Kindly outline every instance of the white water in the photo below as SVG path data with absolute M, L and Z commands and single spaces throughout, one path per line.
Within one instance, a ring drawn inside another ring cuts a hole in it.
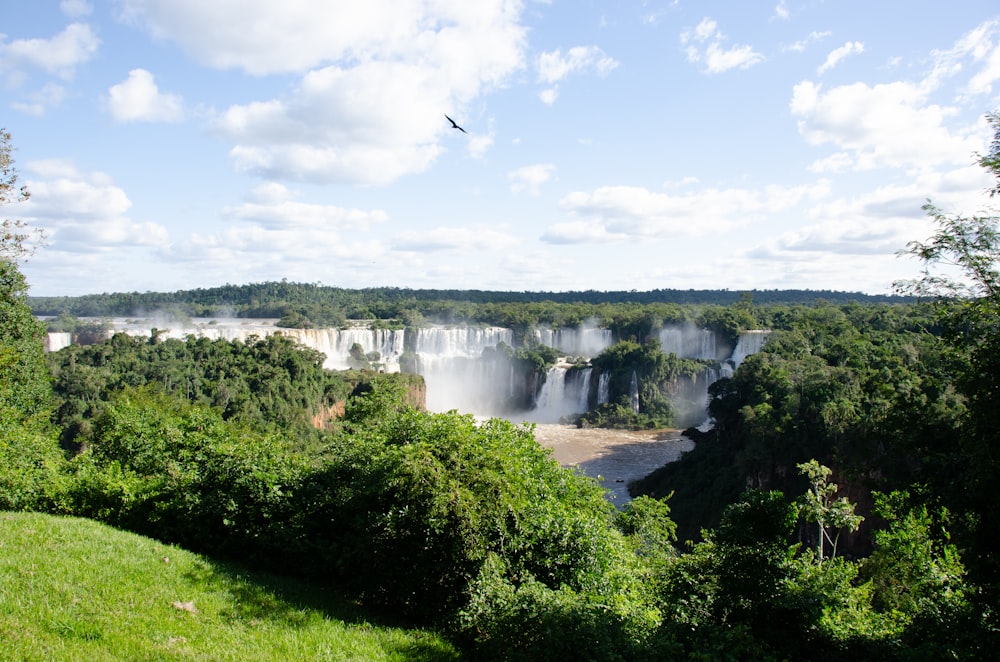
M 658 335 L 664 353 L 672 353 L 681 358 L 688 358 L 708 360 L 720 360 L 725 358 L 729 352 L 728 348 L 718 346 L 715 334 L 709 330 L 695 327 L 691 325 L 683 325 L 679 326 L 668 326 L 661 329 Z
M 499 327 L 469 327 L 435 326 L 412 331 L 418 371 L 427 383 L 427 408 L 432 411 L 456 410 L 486 416 L 509 414 L 511 399 L 523 392 L 535 394 L 535 409 L 517 417 L 540 422 L 557 422 L 563 417 L 586 411 L 591 378 L 591 369 L 570 370 L 570 365 L 564 362 L 550 369 L 542 386 L 515 383 L 518 375 L 504 353 L 493 351 L 499 344 L 513 345 L 513 330 Z M 375 368 L 389 372 L 399 372 L 407 335 L 403 330 L 370 329 L 360 324 L 346 329 L 288 329 L 276 327 L 273 319 L 213 319 L 197 318 L 183 324 L 161 319 L 112 319 L 113 329 L 146 338 L 155 327 L 163 338 L 183 339 L 188 336 L 245 341 L 279 332 L 327 355 L 323 367 L 338 370 L 350 367 L 350 348 L 357 343 L 367 355 L 378 352 Z M 724 360 L 722 376 L 730 374 L 747 356 L 758 351 L 767 342 L 768 331 L 750 331 L 743 333 L 730 357 L 728 348 L 719 347 L 714 333 L 690 325 L 662 329 L 658 336 L 665 352 L 677 353 L 679 357 Z M 610 330 L 591 327 L 576 329 L 540 330 L 535 334 L 538 341 L 584 359 L 597 355 L 614 342 Z M 688 393 L 681 394 L 685 407 L 703 410 L 708 384 L 720 376 L 712 371 L 697 379 Z M 597 386 L 597 404 L 603 404 L 609 399 L 609 374 L 602 373 Z M 69 344 L 69 334 L 51 333 L 46 348 L 53 352 Z M 630 396 L 639 389 L 636 381 Z

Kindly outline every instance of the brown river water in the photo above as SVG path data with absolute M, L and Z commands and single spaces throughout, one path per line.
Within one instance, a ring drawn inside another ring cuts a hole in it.
M 540 444 L 551 449 L 554 457 L 562 466 L 579 468 L 585 475 L 598 479 L 609 492 L 611 500 L 619 508 L 630 500 L 627 487 L 629 482 L 645 476 L 665 464 L 676 461 L 686 452 L 694 448 L 694 442 L 683 436 L 680 430 L 627 431 L 592 428 L 578 428 L 572 425 L 548 424 L 537 424 L 534 435 Z

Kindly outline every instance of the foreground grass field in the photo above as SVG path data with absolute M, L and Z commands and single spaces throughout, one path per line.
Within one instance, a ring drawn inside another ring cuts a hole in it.
M 419 660 L 458 660 L 456 649 L 436 634 L 369 624 L 357 608 L 332 594 L 286 579 L 243 572 L 186 551 L 86 520 L 27 513 L 0 512 L 0 660 Z

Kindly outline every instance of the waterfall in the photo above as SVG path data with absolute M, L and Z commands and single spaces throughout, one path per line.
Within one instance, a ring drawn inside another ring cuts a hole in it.
M 639 393 L 639 387 L 637 375 L 634 370 L 632 373 L 629 389 L 629 397 L 633 411 L 638 414 L 640 410 Z
M 530 420 L 537 423 L 555 423 L 566 417 L 586 412 L 588 408 L 591 368 L 575 369 L 567 363 L 560 363 L 547 371 L 546 378 L 535 403 L 535 407 L 529 416 Z
M 676 354 L 680 358 L 688 358 L 708 360 L 716 360 L 720 359 L 716 335 L 712 330 L 698 328 L 691 325 L 671 326 L 662 327 L 658 335 L 663 352 Z
M 48 332 L 45 342 L 45 352 L 54 352 L 68 346 L 72 343 L 72 334 L 68 332 Z
M 524 415 L 539 422 L 554 422 L 565 416 L 588 411 L 593 369 L 588 367 L 574 368 L 566 361 L 549 370 L 541 387 L 501 351 L 494 351 L 500 343 L 513 347 L 513 329 L 493 327 L 435 326 L 406 330 L 372 329 L 361 321 L 346 329 L 288 329 L 276 327 L 273 319 L 220 319 L 196 318 L 182 323 L 172 319 L 111 319 L 113 330 L 147 338 L 155 327 L 163 338 L 183 339 L 189 336 L 244 342 L 279 332 L 325 354 L 324 368 L 341 370 L 349 366 L 349 350 L 356 342 L 366 353 L 379 352 L 378 369 L 390 372 L 400 371 L 400 358 L 408 349 L 415 353 L 415 371 L 424 377 L 427 387 L 427 408 L 432 411 L 457 410 L 484 416 Z M 721 361 L 717 369 L 708 369 L 682 388 L 675 399 L 680 419 L 689 420 L 704 414 L 708 385 L 721 376 L 728 376 L 748 356 L 762 349 L 770 331 L 756 330 L 743 332 L 730 356 L 711 331 L 688 325 L 676 325 L 663 328 L 658 334 L 664 352 L 684 357 Z M 536 329 L 533 340 L 558 348 L 568 356 L 587 358 L 594 357 L 613 343 L 612 331 L 591 324 L 576 328 Z M 601 371 L 597 380 L 595 406 L 609 402 L 611 373 Z M 48 336 L 47 349 L 52 352 L 68 344 L 68 334 L 52 334 Z M 634 372 L 628 389 L 632 407 L 638 411 L 638 376 Z
M 740 334 L 737 344 L 729 360 L 735 370 L 747 357 L 760 351 L 766 343 L 770 334 L 770 330 L 748 330 Z
M 607 403 L 610 398 L 610 372 L 603 372 L 599 374 L 598 386 L 597 403 L 598 405 Z
M 536 341 L 542 344 L 556 349 L 568 356 L 577 356 L 592 357 L 597 355 L 614 343 L 613 331 L 595 326 L 582 326 L 578 328 L 562 328 L 553 330 L 548 328 L 536 329 L 533 334 Z
M 582 413 L 587 411 L 589 407 L 589 398 L 590 384 L 592 373 L 592 368 L 589 367 L 582 370 L 582 375 L 581 384 L 577 400 L 577 412 Z

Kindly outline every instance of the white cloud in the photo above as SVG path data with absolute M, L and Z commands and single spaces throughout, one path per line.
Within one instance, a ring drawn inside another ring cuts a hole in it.
M 518 243 L 519 239 L 510 234 L 487 227 L 439 227 L 424 231 L 409 231 L 400 233 L 393 239 L 393 249 L 401 251 L 431 252 L 440 251 L 489 251 L 509 247 Z
M 817 70 L 817 75 L 821 75 L 838 64 L 842 60 L 850 55 L 863 53 L 864 49 L 863 43 L 855 41 L 853 42 L 847 42 L 842 46 L 835 49 L 829 53 L 825 61 Z
M 65 79 L 71 79 L 79 65 L 88 61 L 96 54 L 101 41 L 86 23 L 73 23 L 65 28 L 62 32 L 50 39 L 25 39 L 12 41 L 8 44 L 0 43 L 0 54 L 3 60 L 9 60 L 15 69 L 20 63 L 35 67 Z
M 239 68 L 256 75 L 284 72 L 301 72 L 339 62 L 365 62 L 390 59 L 405 61 L 428 59 L 450 63 L 449 76 L 477 85 L 482 79 L 502 80 L 512 66 L 520 66 L 525 30 L 518 22 L 522 6 L 520 0 L 481 0 L 477 2 L 430 2 L 386 0 L 369 0 L 365 2 L 331 2 L 327 0 L 295 0 L 278 4 L 270 0 L 121 0 L 122 18 L 145 28 L 156 37 L 176 42 L 187 54 L 202 63 L 219 68 Z
M 822 40 L 830 36 L 832 32 L 826 31 L 813 31 L 804 39 L 795 42 L 790 45 L 783 47 L 784 51 L 804 52 L 807 47 L 811 44 Z
M 600 76 L 606 76 L 620 64 L 615 59 L 608 56 L 597 46 L 578 46 L 569 49 L 565 55 L 559 50 L 541 53 L 537 58 L 536 65 L 538 72 L 538 81 L 550 85 L 539 94 L 539 98 L 547 105 L 552 105 L 558 97 L 558 83 L 571 74 L 594 73 Z
M 63 14 L 72 18 L 89 15 L 93 12 L 93 6 L 86 0 L 61 0 L 60 5 L 60 10 Z
M 590 72 L 603 76 L 608 74 L 618 66 L 618 62 L 604 53 L 598 46 L 577 46 L 569 49 L 565 55 L 559 50 L 544 52 L 537 58 L 538 80 L 547 84 L 552 84 L 562 80 L 569 75 Z
M 179 95 L 161 93 L 158 88 L 151 73 L 143 69 L 133 69 L 129 74 L 127 80 L 111 87 L 108 92 L 108 108 L 115 120 L 121 122 L 176 122 L 183 118 L 183 103 Z
M 168 242 L 168 233 L 164 227 L 156 223 L 132 221 L 127 215 L 132 204 L 125 192 L 104 173 L 81 173 L 71 163 L 57 160 L 30 162 L 25 169 L 33 175 L 26 183 L 33 196 L 24 205 L 24 215 L 32 224 L 46 230 L 48 246 L 57 251 L 86 253 L 124 246 L 162 246 Z
M 516 194 L 525 191 L 530 195 L 535 196 L 539 195 L 541 186 L 551 180 L 556 167 L 552 164 L 533 164 L 516 169 L 508 173 L 508 178 L 511 182 L 510 187 L 511 191 Z
M 292 3 L 251 2 L 249 8 L 228 3 L 179 2 L 126 0 L 126 16 L 147 26 L 154 34 L 176 41 L 195 58 L 218 67 L 239 67 L 252 73 L 303 72 L 302 79 L 281 97 L 232 106 L 218 115 L 212 128 L 234 144 L 230 154 L 237 169 L 271 179 L 379 185 L 426 170 L 443 151 L 441 142 L 451 129 L 441 113 L 461 113 L 476 97 L 505 84 L 509 77 L 524 66 L 526 31 L 519 23 L 521 4 L 513 0 L 491 0 L 473 3 L 397 3 L 387 0 L 358 4 L 305 0 Z M 480 157 L 492 144 L 492 138 L 467 125 L 469 154 Z
M 782 19 L 788 19 L 790 15 L 790 12 L 787 7 L 786 0 L 779 0 L 778 4 L 775 7 L 774 11 L 777 18 Z
M 765 57 L 748 45 L 737 45 L 727 48 L 722 45 L 727 38 L 718 28 L 716 21 L 706 17 L 693 29 L 684 30 L 681 35 L 681 42 L 689 62 L 704 65 L 703 71 L 707 73 L 721 73 L 736 68 L 745 69 L 764 61 Z
M 239 206 L 225 208 L 222 214 L 225 219 L 253 223 L 262 228 L 272 230 L 294 229 L 303 230 L 335 231 L 339 230 L 368 231 L 373 224 L 385 222 L 389 216 L 382 210 L 371 210 L 347 209 L 335 206 L 306 203 L 294 200 L 295 194 L 281 184 L 267 183 L 254 189 L 246 202 Z
M 817 199 L 828 194 L 828 184 L 821 182 L 810 186 L 790 187 L 770 186 L 760 191 L 745 189 L 705 189 L 683 195 L 675 195 L 653 192 L 640 187 L 622 186 L 605 186 L 590 192 L 574 192 L 564 197 L 559 205 L 572 216 L 585 219 L 555 226 L 543 236 L 543 240 L 555 243 L 569 243 L 575 239 L 577 243 L 608 239 L 635 239 L 720 234 L 751 223 L 766 215 L 786 210 L 798 204 L 806 197 Z
M 9 105 L 14 109 L 29 115 L 39 117 L 45 114 L 48 109 L 58 106 L 66 97 L 66 87 L 55 83 L 47 83 L 40 90 L 27 94 L 27 101 L 13 102 Z
M 992 93 L 994 81 L 1000 80 L 1000 43 L 993 43 L 1000 26 L 1000 21 L 988 21 L 969 33 L 958 46 L 969 53 L 979 68 L 977 72 L 970 80 L 967 87 L 968 92 L 975 95 Z
M 860 82 L 824 90 L 821 85 L 807 80 L 794 86 L 790 108 L 793 115 L 799 117 L 798 132 L 812 145 L 832 144 L 842 152 L 814 163 L 813 169 L 827 172 L 847 169 L 868 170 L 880 167 L 910 167 L 927 169 L 938 165 L 967 162 L 971 153 L 982 145 L 977 127 L 966 127 L 955 132 L 946 126 L 946 120 L 956 114 L 956 109 L 928 103 L 926 86 L 920 83 L 896 82 L 871 86 Z

